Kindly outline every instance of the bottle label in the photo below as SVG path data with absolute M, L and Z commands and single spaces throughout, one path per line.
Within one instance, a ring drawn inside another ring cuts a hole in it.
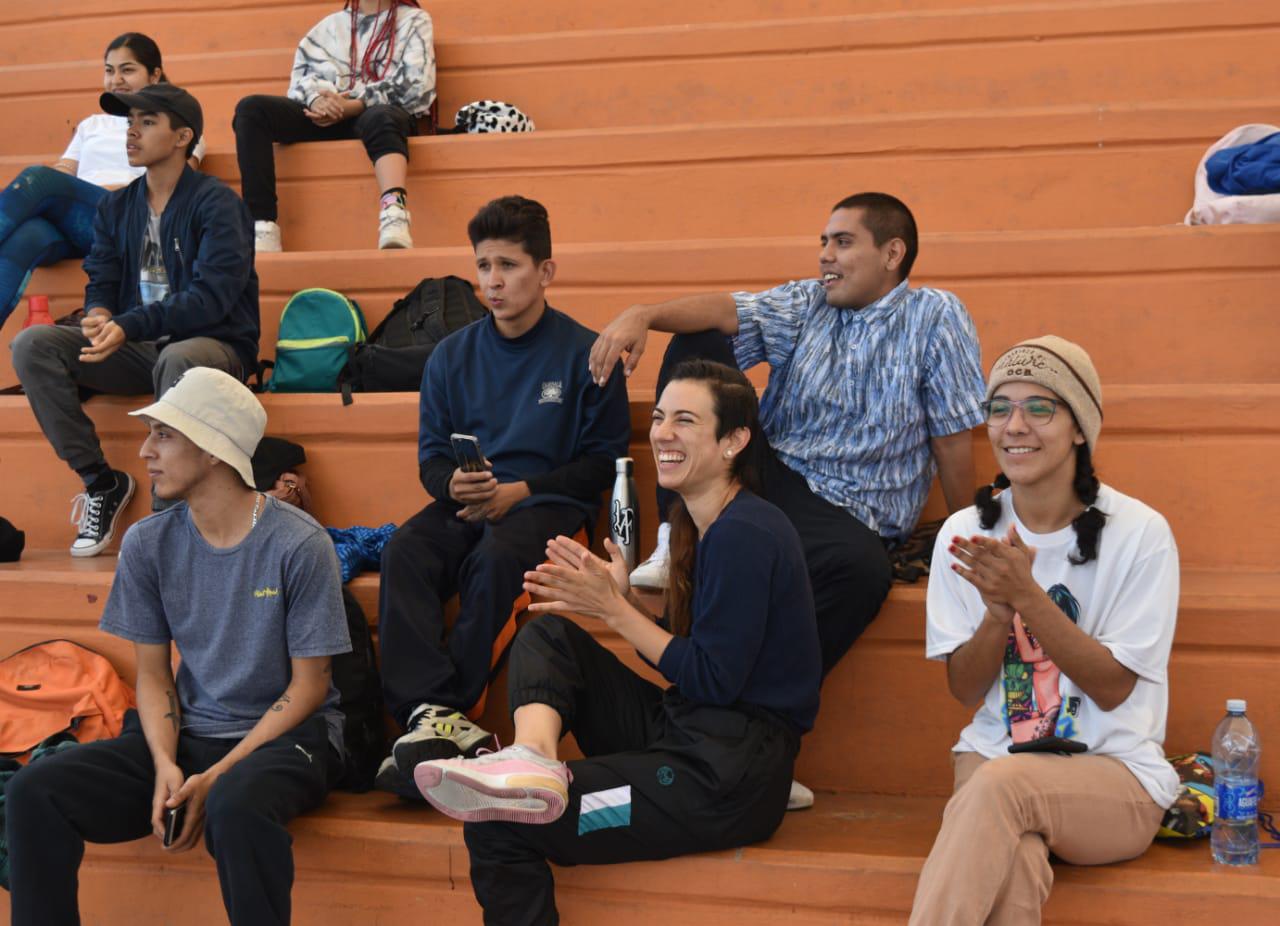
M 1255 818 L 1257 814 L 1259 791 L 1258 784 L 1231 786 L 1219 783 L 1216 787 L 1217 818 L 1234 819 Z
M 619 500 L 613 500 L 611 508 L 611 527 L 614 540 L 619 547 L 626 550 L 635 542 L 635 509 L 630 506 L 624 507 Z

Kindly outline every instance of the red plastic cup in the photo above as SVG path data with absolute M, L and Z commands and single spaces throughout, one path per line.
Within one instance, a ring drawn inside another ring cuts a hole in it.
M 55 323 L 49 312 L 48 296 L 43 295 L 28 296 L 28 313 L 22 329 L 24 329 L 37 325 L 51 325 Z

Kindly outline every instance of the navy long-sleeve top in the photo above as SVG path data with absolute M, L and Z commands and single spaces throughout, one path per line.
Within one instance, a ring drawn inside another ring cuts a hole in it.
M 82 264 L 88 277 L 85 295 L 85 309 L 100 307 L 109 310 L 130 341 L 153 341 L 167 336 L 175 341 L 198 337 L 212 337 L 233 346 L 247 373 L 256 369 L 259 334 L 259 281 L 255 270 L 253 221 L 243 200 L 233 190 L 214 177 L 193 170 L 186 166 L 160 218 L 160 245 L 170 294 L 160 302 L 143 303 L 140 285 L 141 254 L 150 212 L 145 175 L 102 198 L 96 213 L 94 245 Z
M 742 489 L 704 533 L 697 546 L 689 637 L 672 638 L 656 667 L 686 698 L 718 706 L 745 704 L 773 711 L 801 733 L 811 730 L 818 712 L 821 658 L 813 598 L 799 536 L 790 521 L 777 507 Z
M 534 327 L 517 338 L 504 338 L 491 317 L 481 319 L 443 339 L 425 367 L 420 396 L 420 479 L 433 498 L 448 499 L 448 483 L 457 464 L 449 436 L 455 432 L 475 435 L 499 482 L 527 481 L 531 496 L 516 507 L 549 502 L 569 503 L 581 507 L 588 518 L 594 518 L 602 492 L 612 484 L 616 458 L 627 454 L 630 435 L 629 405 L 620 362 L 602 388 L 591 379 L 587 358 L 597 334 L 549 306 Z

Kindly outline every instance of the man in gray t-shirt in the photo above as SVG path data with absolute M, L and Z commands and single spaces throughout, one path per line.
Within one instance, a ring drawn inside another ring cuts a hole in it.
M 341 721 L 329 658 L 350 649 L 336 553 L 324 530 L 305 513 L 254 491 L 250 457 L 265 429 L 266 413 L 254 395 L 232 376 L 209 367 L 189 370 L 158 402 L 139 411 L 150 431 L 141 451 L 158 497 L 184 502 L 140 522 L 127 532 L 101 629 L 135 642 L 138 710 L 128 715 L 122 736 L 63 751 L 19 772 L 6 788 L 13 926 L 78 922 L 77 872 L 85 841 L 120 842 L 154 833 L 171 853 L 194 848 L 203 838 L 216 864 L 232 926 L 289 923 L 293 864 L 287 821 L 321 803 L 341 771 Z M 175 644 L 182 661 L 175 680 L 171 660 Z

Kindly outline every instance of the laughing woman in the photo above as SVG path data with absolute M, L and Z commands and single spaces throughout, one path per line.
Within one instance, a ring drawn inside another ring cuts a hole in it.
M 952 750 L 956 787 L 916 889 L 912 925 L 1036 924 L 1053 882 L 1049 853 L 1070 864 L 1097 865 L 1133 858 L 1147 849 L 1178 790 L 1178 778 L 1162 754 L 1168 698 L 1167 669 L 1178 604 L 1179 574 L 1176 544 L 1164 517 L 1141 502 L 1098 482 L 1091 463 L 1103 419 L 1099 378 L 1085 350 L 1060 338 L 1048 336 L 1021 343 L 1002 355 L 993 368 L 984 404 L 989 438 L 1001 470 L 994 485 L 979 491 L 975 506 L 953 514 L 940 532 L 927 597 L 927 656 L 946 661 L 949 687 L 956 700 L 980 707 Z
M 515 746 L 475 759 L 422 762 L 414 779 L 431 804 L 466 823 L 472 882 L 487 924 L 539 926 L 558 922 L 550 865 L 601 864 L 654 859 L 739 846 L 770 837 L 785 814 L 800 736 L 814 725 L 822 666 L 812 599 L 800 539 L 784 514 L 752 493 L 762 449 L 754 388 L 739 371 L 701 360 L 678 366 L 654 410 L 650 438 L 661 484 L 680 496 L 672 521 L 672 577 L 662 624 L 643 611 L 630 596 L 625 561 L 610 543 L 608 564 L 567 538 L 558 538 L 547 548 L 551 562 L 526 575 L 526 589 L 541 599 L 533 610 L 572 612 L 602 621 L 626 640 L 672 684 L 664 690 L 635 674 L 575 622 L 548 613 L 521 630 L 511 653 L 509 691 L 515 722 Z M 557 760 L 558 740 L 571 731 L 587 758 L 566 763 Z
M 110 190 L 127 185 L 146 171 L 129 165 L 125 148 L 127 118 L 99 112 L 82 120 L 63 156 L 51 166 L 29 167 L 0 192 L 0 326 L 14 309 L 33 269 L 65 259 L 85 256 L 92 246 L 94 218 L 99 200 Z M 152 39 L 140 33 L 125 33 L 112 40 L 104 53 L 104 92 L 134 92 L 146 85 L 166 80 L 158 47 Z M 194 154 L 193 166 L 197 166 L 204 149 L 201 141 Z

